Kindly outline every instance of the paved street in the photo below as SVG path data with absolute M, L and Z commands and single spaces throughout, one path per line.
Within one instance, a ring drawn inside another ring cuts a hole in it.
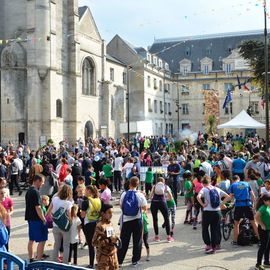
M 184 225 L 183 221 L 185 210 L 184 206 L 178 207 L 176 217 L 177 223 L 174 243 L 168 243 L 164 241 L 157 243 L 152 242 L 153 234 L 151 214 L 149 212 L 150 243 L 151 259 L 150 263 L 145 261 L 146 252 L 144 248 L 142 254 L 142 262 L 136 269 L 162 269 L 175 270 L 173 269 L 194 270 L 198 269 L 205 270 L 225 269 L 232 270 L 249 270 L 254 269 L 257 249 L 257 246 L 249 247 L 231 247 L 230 241 L 222 243 L 222 248 L 216 255 L 205 255 L 202 249 L 203 245 L 200 227 L 197 231 L 193 231 L 191 225 Z M 15 212 L 12 218 L 11 245 L 11 252 L 25 259 L 27 258 L 27 246 L 28 236 L 27 226 L 24 220 L 24 199 L 25 191 L 21 197 L 13 197 L 15 204 L 14 206 Z M 86 266 L 88 263 L 88 249 L 83 250 L 79 250 L 79 257 L 78 262 L 80 266 Z M 50 231 L 48 242 L 46 244 L 46 253 L 50 255 L 53 245 L 53 237 Z M 131 265 L 131 250 L 129 250 L 124 265 L 124 269 L 132 269 Z M 113 223 L 118 232 L 117 224 L 120 213 L 120 209 L 116 205 Z M 161 238 L 166 239 L 165 231 L 161 231 Z M 163 222 L 161 216 L 159 223 Z

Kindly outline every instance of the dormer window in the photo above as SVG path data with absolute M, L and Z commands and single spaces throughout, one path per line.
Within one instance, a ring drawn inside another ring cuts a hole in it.
M 159 60 L 159 67 L 162 68 L 162 60 Z
M 180 73 L 184 76 L 185 76 L 189 73 L 191 72 L 191 61 L 187 59 L 184 59 L 179 62 L 180 64 Z
M 150 64 L 151 62 L 151 55 L 149 54 L 147 54 L 147 60 Z
M 157 57 L 154 57 L 153 61 L 156 66 L 157 64 Z
M 212 59 L 211 59 L 207 57 L 203 58 L 200 62 L 201 62 L 201 70 L 203 74 L 208 75 L 210 71 L 211 72 L 212 71 L 213 63 Z

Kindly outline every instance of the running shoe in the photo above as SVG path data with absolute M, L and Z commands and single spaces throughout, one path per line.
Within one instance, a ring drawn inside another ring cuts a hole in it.
M 255 268 L 255 270 L 265 270 L 266 268 L 262 265 L 256 265 Z
M 160 237 L 159 236 L 155 236 L 154 239 L 155 242 L 160 242 Z
M 174 242 L 174 238 L 172 236 L 168 236 L 167 238 L 167 242 L 170 243 L 170 242 Z

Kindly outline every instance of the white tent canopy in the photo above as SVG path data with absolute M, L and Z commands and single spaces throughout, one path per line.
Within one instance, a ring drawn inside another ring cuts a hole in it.
M 231 120 L 226 123 L 222 124 L 217 127 L 219 129 L 265 129 L 265 124 L 263 124 L 257 121 L 250 116 L 249 116 L 245 110 L 242 110 L 240 113 Z

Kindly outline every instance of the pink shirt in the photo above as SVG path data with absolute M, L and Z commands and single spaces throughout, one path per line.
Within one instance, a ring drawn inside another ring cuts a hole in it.
M 106 188 L 100 195 L 100 197 L 101 201 L 105 204 L 109 204 L 111 199 L 111 190 L 108 188 Z
M 11 198 L 7 197 L 2 203 L 2 204 L 8 213 L 10 212 L 12 207 L 13 207 L 14 203 Z M 10 216 L 8 216 L 6 226 L 9 227 L 10 227 Z

